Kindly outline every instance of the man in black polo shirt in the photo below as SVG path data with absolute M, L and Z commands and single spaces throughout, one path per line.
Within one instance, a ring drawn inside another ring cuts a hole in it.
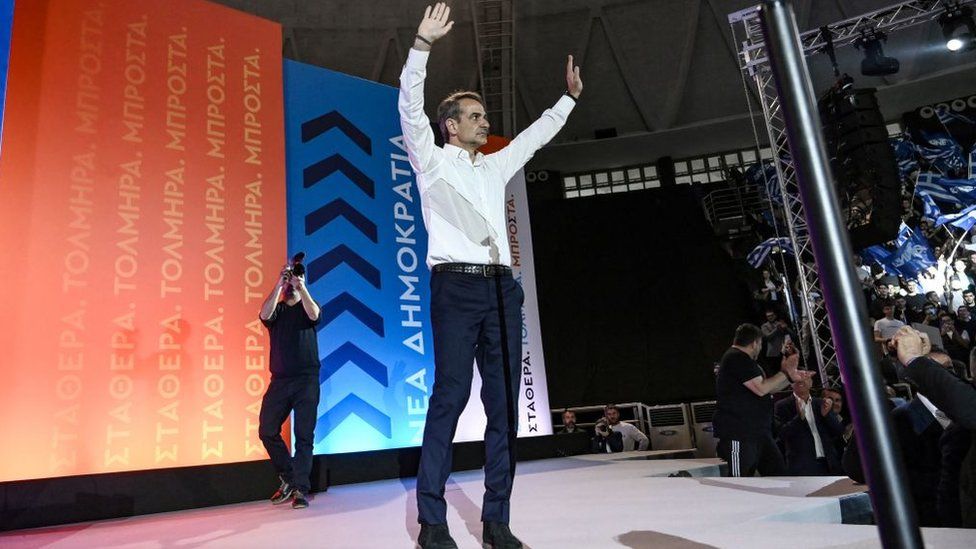
M 270 363 L 271 381 L 263 398 L 259 422 L 259 435 L 281 480 L 281 485 L 270 500 L 275 506 L 291 499 L 293 508 L 304 508 L 308 506 L 307 496 L 310 490 L 310 477 L 315 426 L 320 393 L 319 380 L 320 365 L 315 327 L 320 318 L 320 308 L 309 293 L 303 276 L 297 276 L 294 270 L 286 265 L 273 289 L 262 306 L 260 318 L 270 333 Z M 282 424 L 294 409 L 293 429 L 295 438 L 295 453 L 293 459 L 280 434 Z
M 792 343 L 785 345 L 782 352 L 781 371 L 767 378 L 756 361 L 762 348 L 763 337 L 760 328 L 751 324 L 742 324 L 736 330 L 732 346 L 722 357 L 716 379 L 717 409 L 713 419 L 714 434 L 719 439 L 717 455 L 728 463 L 727 477 L 753 476 L 757 470 L 764 476 L 782 475 L 786 473 L 784 460 L 772 436 L 773 403 L 771 394 L 788 386 L 795 380 L 812 377 L 813 371 L 798 371 L 798 355 Z

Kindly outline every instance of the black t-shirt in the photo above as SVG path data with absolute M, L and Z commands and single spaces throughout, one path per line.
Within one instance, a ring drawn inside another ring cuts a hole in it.
M 714 436 L 720 439 L 746 441 L 753 441 L 771 434 L 773 403 L 771 394 L 760 397 L 743 384 L 754 377 L 766 377 L 759 365 L 744 352 L 731 347 L 722 357 L 716 380 L 717 409 L 713 418 Z
M 261 322 L 269 329 L 270 339 L 270 370 L 273 378 L 283 378 L 309 375 L 318 377 L 320 366 L 317 342 L 316 326 L 319 320 L 311 321 L 300 301 L 290 307 L 285 301 L 280 301 L 276 307 L 270 318 Z
M 924 295 L 920 293 L 915 295 L 906 295 L 904 296 L 906 303 L 907 308 L 912 311 L 920 311 L 923 309 L 926 302 L 927 301 Z

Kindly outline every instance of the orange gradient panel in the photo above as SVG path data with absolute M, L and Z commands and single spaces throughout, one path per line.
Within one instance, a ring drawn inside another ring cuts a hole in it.
M 257 435 L 259 404 L 268 379 L 266 331 L 256 318 L 285 256 L 284 156 L 280 28 L 277 24 L 199 0 L 136 1 L 126 0 L 34 0 L 16 3 L 0 168 L 0 280 L 3 294 L 0 334 L 0 426 L 5 450 L 0 455 L 0 481 L 243 461 L 267 457 Z

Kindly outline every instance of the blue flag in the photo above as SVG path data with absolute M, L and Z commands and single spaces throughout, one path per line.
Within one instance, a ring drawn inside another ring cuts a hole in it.
M 935 109 L 939 120 L 944 126 L 947 126 L 951 123 L 960 123 L 973 125 L 974 121 L 963 115 L 954 111 L 946 105 L 945 107 Z
M 918 152 L 921 157 L 928 161 L 931 166 L 943 174 L 953 173 L 966 167 L 962 148 L 957 141 L 947 134 L 943 133 L 932 133 L 920 131 L 924 141 L 917 144 Z
M 976 144 L 974 144 L 968 154 L 968 175 L 969 179 L 976 179 Z
M 764 241 L 754 248 L 747 256 L 747 261 L 752 267 L 757 268 L 762 264 L 773 251 L 779 250 L 785 253 L 794 254 L 791 238 L 787 237 L 773 237 Z
M 778 174 L 774 165 L 771 161 L 765 160 L 748 167 L 744 174 L 745 179 L 751 184 L 764 188 L 769 199 L 775 203 L 782 204 L 782 195 L 780 187 Z
M 905 240 L 888 258 L 888 264 L 893 268 L 895 272 L 907 278 L 915 278 L 920 273 L 937 262 L 933 252 L 926 238 L 918 231 L 909 231 L 909 235 Z

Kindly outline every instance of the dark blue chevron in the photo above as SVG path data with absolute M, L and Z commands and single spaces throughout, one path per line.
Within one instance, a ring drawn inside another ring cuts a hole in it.
M 325 133 L 333 128 L 337 128 L 350 138 L 358 147 L 368 154 L 372 155 L 371 141 L 368 136 L 337 111 L 334 110 L 317 118 L 304 122 L 301 127 L 302 133 L 302 142 L 306 143 Z
M 321 319 L 317 326 L 318 331 L 324 328 L 344 312 L 348 312 L 378 335 L 384 338 L 385 331 L 383 318 L 347 292 L 344 292 L 320 307 L 321 311 L 320 315 Z
M 392 438 L 392 422 L 390 417 L 352 393 L 320 416 L 315 431 L 317 436 L 315 441 L 317 445 L 351 415 L 355 415 L 361 418 L 374 429 L 388 438 Z
M 386 366 L 351 342 L 347 342 L 321 360 L 320 383 L 323 383 L 349 362 L 357 366 L 374 379 L 385 387 L 389 386 L 388 372 Z
M 374 242 L 378 242 L 378 232 L 376 224 L 371 221 L 341 198 L 338 198 L 305 216 L 305 228 L 306 236 L 310 236 L 321 228 L 327 225 L 340 216 L 344 217 L 357 229 Z
M 340 244 L 330 251 L 316 258 L 308 264 L 308 272 L 309 282 L 313 283 L 343 263 L 347 265 L 376 288 L 381 289 L 381 278 L 380 271 L 373 265 L 344 245 Z
M 375 184 L 372 180 L 340 154 L 335 154 L 308 167 L 303 170 L 303 184 L 306 189 L 313 186 L 330 175 L 338 171 L 355 184 L 371 198 L 375 198 Z

